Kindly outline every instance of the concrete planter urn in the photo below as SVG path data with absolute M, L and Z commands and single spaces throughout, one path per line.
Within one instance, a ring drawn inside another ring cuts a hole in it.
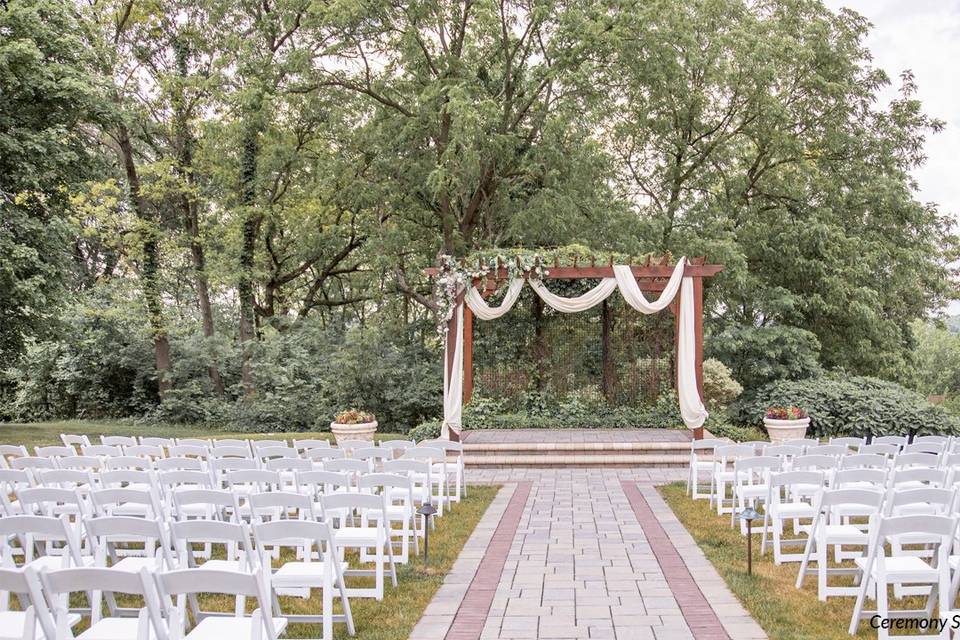
M 330 426 L 338 446 L 345 440 L 364 440 L 373 441 L 376 432 L 378 427 L 378 423 L 373 415 L 353 409 L 337 414 Z
M 810 417 L 795 419 L 784 419 L 768 418 L 764 417 L 764 422 L 771 444 L 779 444 L 789 440 L 804 439 L 810 422 Z

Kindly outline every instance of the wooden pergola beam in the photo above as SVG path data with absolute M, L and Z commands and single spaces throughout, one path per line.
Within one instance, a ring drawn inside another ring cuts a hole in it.
M 614 277 L 613 266 L 571 266 L 569 267 L 545 267 L 544 279 L 592 279 Z M 631 265 L 631 271 L 636 279 L 650 279 L 669 278 L 673 272 L 674 267 L 667 265 Z M 688 264 L 684 270 L 684 277 L 711 277 L 723 270 L 723 265 L 707 264 Z M 509 276 L 506 268 L 502 267 L 498 271 L 489 273 L 487 277 L 505 281 Z M 430 277 L 436 276 L 440 270 L 435 267 L 424 269 L 425 274 Z

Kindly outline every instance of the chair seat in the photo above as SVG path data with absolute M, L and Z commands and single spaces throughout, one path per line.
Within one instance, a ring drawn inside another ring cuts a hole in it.
M 139 622 L 138 618 L 104 618 L 88 629 L 76 636 L 76 640 L 129 640 L 137 637 Z M 149 629 L 149 635 L 151 639 L 156 637 L 153 627 L 150 624 Z
M 26 613 L 22 611 L 0 611 L 0 629 L 3 637 L 24 637 L 24 626 L 26 622 Z M 67 620 L 68 626 L 72 627 L 79 623 L 82 618 L 80 614 L 72 613 L 67 615 Z M 39 621 L 35 620 L 35 633 L 34 637 L 38 639 L 43 639 L 44 635 L 39 623 Z
M 868 534 L 853 525 L 835 524 L 831 524 L 822 526 L 827 544 L 868 544 L 869 540 Z
M 747 497 L 766 497 L 768 493 L 768 488 L 766 484 L 756 484 L 754 485 L 742 485 L 736 488 L 737 495 Z
M 142 568 L 146 568 L 152 571 L 159 569 L 157 559 L 153 557 L 149 557 L 127 556 L 109 567 L 114 570 L 130 573 L 139 573 Z
M 336 542 L 341 545 L 362 544 L 366 544 L 372 546 L 376 545 L 378 540 L 378 530 L 374 527 L 342 527 L 334 530 L 334 537 Z
M 771 514 L 786 518 L 795 517 L 812 518 L 815 514 L 814 507 L 808 503 L 802 502 L 789 502 L 785 503 L 776 503 L 769 505 L 768 509 Z
M 324 578 L 325 570 L 323 561 L 307 562 L 291 562 L 287 561 L 272 574 L 272 584 L 275 588 L 292 587 L 302 587 L 319 588 L 324 585 Z M 346 571 L 348 567 L 348 562 L 341 562 L 341 571 Z
M 222 640 L 226 638 L 233 640 L 248 640 L 253 637 L 253 626 L 250 618 L 226 617 L 218 617 L 213 616 L 205 618 L 186 635 L 185 640 Z M 278 636 L 282 635 L 287 625 L 287 618 L 273 618 L 273 625 Z
M 127 503 L 116 506 L 110 509 L 110 516 L 145 517 L 152 514 L 152 510 L 149 505 L 133 503 Z
M 197 566 L 198 569 L 205 570 L 229 571 L 238 572 L 246 572 L 244 564 L 237 560 L 225 560 L 211 559 Z
M 39 573 L 43 571 L 52 571 L 64 568 L 63 557 L 58 555 L 46 555 L 37 558 L 28 563 L 29 566 Z M 81 556 L 81 561 L 84 566 L 94 566 L 95 562 L 95 558 L 91 556 Z M 73 566 L 71 562 L 69 566 Z
M 913 556 L 896 556 L 883 558 L 887 582 L 912 581 L 921 582 L 927 580 L 934 581 L 938 580 L 938 571 L 920 558 Z M 854 559 L 855 563 L 860 570 L 864 571 L 869 558 L 859 557 Z M 874 565 L 873 576 L 877 575 L 878 560 Z

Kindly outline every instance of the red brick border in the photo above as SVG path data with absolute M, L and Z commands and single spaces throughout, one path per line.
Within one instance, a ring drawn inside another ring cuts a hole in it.
M 730 639 L 723 627 L 718 617 L 693 579 L 687 566 L 634 481 L 622 481 L 622 487 L 632 509 L 659 564 L 669 586 L 694 637 L 698 640 Z
M 532 481 L 523 481 L 518 483 L 493 535 L 476 572 L 445 636 L 446 640 L 478 640 L 480 636 L 492 604 L 497 587 L 532 487 Z

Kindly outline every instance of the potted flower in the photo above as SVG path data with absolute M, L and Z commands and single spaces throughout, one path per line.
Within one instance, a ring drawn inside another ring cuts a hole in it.
M 331 430 L 338 444 L 343 440 L 372 440 L 378 426 L 374 414 L 351 408 L 337 414 L 331 424 Z
M 767 430 L 771 443 L 779 443 L 784 441 L 804 438 L 809 425 L 810 419 L 804 409 L 794 406 L 779 406 L 768 408 L 764 418 L 764 425 Z

